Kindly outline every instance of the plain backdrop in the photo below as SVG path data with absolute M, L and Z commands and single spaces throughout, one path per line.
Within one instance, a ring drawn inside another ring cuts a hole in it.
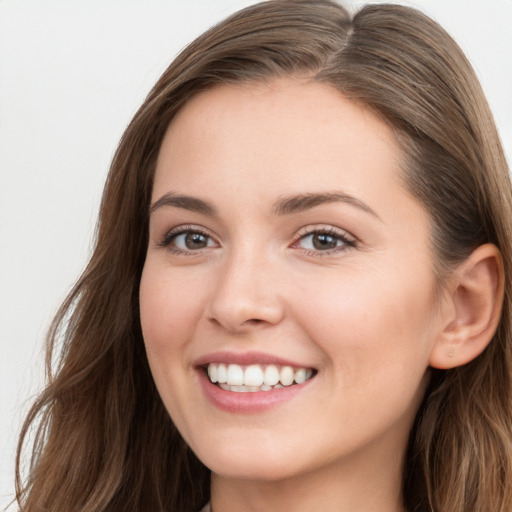
M 111 158 L 123 130 L 153 84 L 179 50 L 205 29 L 234 11 L 253 2 L 239 0 L 0 0 L 0 376 L 0 508 L 6 506 L 12 495 L 15 444 L 22 418 L 44 379 L 42 341 L 53 314 L 87 261 L 101 192 Z M 402 3 L 416 6 L 439 21 L 457 40 L 476 68 L 494 113 L 510 163 L 512 156 L 512 0 L 416 0 Z M 356 6 L 363 2 L 351 1 L 348 5 Z

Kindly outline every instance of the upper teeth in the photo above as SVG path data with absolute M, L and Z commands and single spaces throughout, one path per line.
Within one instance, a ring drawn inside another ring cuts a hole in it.
M 247 386 L 253 388 L 263 386 L 289 386 L 294 383 L 300 384 L 312 377 L 313 370 L 305 368 L 294 368 L 290 366 L 280 366 L 271 364 L 264 366 L 255 364 L 247 366 L 243 366 L 236 364 L 214 363 L 210 363 L 207 368 L 209 378 L 212 383 L 226 384 L 229 386 Z

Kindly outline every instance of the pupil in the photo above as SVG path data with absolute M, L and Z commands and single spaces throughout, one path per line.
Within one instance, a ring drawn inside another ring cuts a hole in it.
M 313 244 L 316 249 L 323 250 L 335 248 L 337 245 L 337 239 L 331 235 L 323 233 L 325 234 L 316 234 L 313 238 Z
M 199 233 L 189 233 L 185 239 L 185 243 L 188 249 L 199 249 L 207 247 L 207 237 Z

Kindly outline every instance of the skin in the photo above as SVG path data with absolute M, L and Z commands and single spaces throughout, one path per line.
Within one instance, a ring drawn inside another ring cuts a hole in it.
M 179 431 L 203 463 L 212 470 L 212 505 L 215 512 L 246 511 L 363 511 L 396 512 L 402 510 L 400 492 L 403 457 L 409 433 L 428 379 L 429 358 L 447 323 L 446 315 L 435 299 L 436 283 L 429 240 L 430 224 L 426 210 L 405 188 L 399 173 L 401 153 L 388 126 L 329 86 L 306 80 L 281 79 L 270 83 L 218 87 L 193 97 L 173 120 L 163 142 L 157 164 L 152 201 L 154 205 L 165 194 L 187 195 L 205 201 L 216 210 L 216 215 L 175 205 L 154 206 L 150 219 L 150 239 L 140 287 L 141 322 L 150 366 L 161 397 Z M 294 361 L 299 366 L 316 368 L 318 374 L 291 400 L 257 414 L 225 412 L 211 404 L 202 392 L 195 360 L 220 349 L 231 353 L 262 352 Z M 353 199 L 328 201 L 300 211 L 275 213 L 275 203 L 287 196 L 332 192 L 348 195 Z M 166 236 L 180 227 L 205 234 L 205 248 L 188 248 L 182 236 Z M 311 233 L 335 229 L 335 250 L 315 249 Z

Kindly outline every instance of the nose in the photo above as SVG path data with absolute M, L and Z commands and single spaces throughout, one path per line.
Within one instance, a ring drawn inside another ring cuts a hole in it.
M 219 274 L 207 308 L 206 314 L 209 321 L 233 333 L 241 333 L 265 326 L 276 325 L 283 319 L 285 308 L 279 292 L 279 284 L 282 279 L 276 266 L 261 256 L 242 254 L 234 254 L 225 261 Z

